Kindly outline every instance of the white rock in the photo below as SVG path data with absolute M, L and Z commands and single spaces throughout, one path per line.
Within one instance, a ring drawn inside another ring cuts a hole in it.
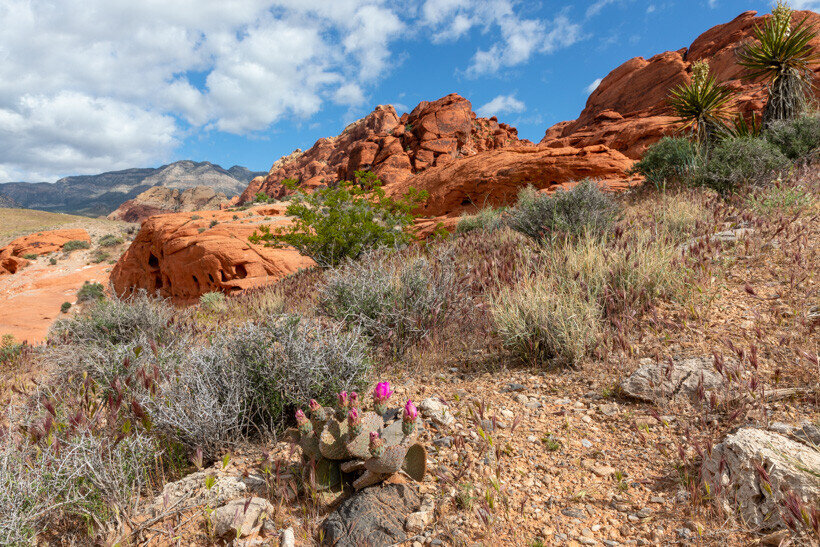
M 455 420 L 445 404 L 434 398 L 427 398 L 420 403 L 418 408 L 424 417 L 430 419 L 439 424 L 447 426 L 451 425 Z
M 290 527 L 282 531 L 280 539 L 280 547 L 295 547 L 295 536 L 293 528 Z
M 786 527 L 779 514 L 784 490 L 791 490 L 809 507 L 820 505 L 820 481 L 816 478 L 820 470 L 820 450 L 765 430 L 750 428 L 742 428 L 714 447 L 711 456 L 704 461 L 702 470 L 705 481 L 727 511 L 738 510 L 742 519 L 751 526 L 766 530 Z M 769 485 L 765 485 L 753 462 L 761 463 L 769 478 Z
M 241 537 L 249 534 L 262 523 L 260 519 L 269 511 L 273 510 L 272 505 L 265 499 L 253 497 L 248 504 L 246 499 L 234 500 L 216 509 L 211 515 L 211 521 L 214 527 L 215 536 L 221 537 L 229 534 Z
M 620 385 L 625 394 L 638 399 L 658 403 L 671 399 L 695 401 L 698 395 L 698 387 L 702 378 L 704 394 L 707 400 L 710 392 L 722 388 L 725 381 L 723 377 L 714 367 L 714 357 L 696 357 L 693 358 L 674 359 L 672 363 L 666 362 L 657 363 L 650 359 L 643 359 L 639 368 L 631 375 L 622 381 Z

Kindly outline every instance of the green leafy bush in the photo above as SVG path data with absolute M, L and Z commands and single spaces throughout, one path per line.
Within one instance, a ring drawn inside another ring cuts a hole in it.
M 560 189 L 551 195 L 541 193 L 530 185 L 519 192 L 517 205 L 510 210 L 509 226 L 538 242 L 543 242 L 548 235 L 555 233 L 579 235 L 588 231 L 602 233 L 608 230 L 614 224 L 618 211 L 618 205 L 599 188 L 597 184 L 589 180 L 584 180 L 569 190 Z
M 91 252 L 90 261 L 96 264 L 110 259 L 111 257 L 110 253 L 107 252 L 102 249 L 96 249 Z
M 77 293 L 77 302 L 85 302 L 104 299 L 105 295 L 104 286 L 100 283 L 86 281 Z
M 413 220 L 412 209 L 427 197 L 426 193 L 411 189 L 407 195 L 399 199 L 393 199 L 386 196 L 381 183 L 372 172 L 356 172 L 356 182 L 342 181 L 332 187 L 319 189 L 309 194 L 298 192 L 292 198 L 285 213 L 295 219 L 292 225 L 271 231 L 270 227 L 264 225 L 248 239 L 253 243 L 266 243 L 270 245 L 291 245 L 303 254 L 312 258 L 322 267 L 338 266 L 345 258 L 355 259 L 366 250 L 382 246 L 392 247 L 409 242 L 412 237 L 407 231 Z
M 53 257 L 52 256 L 49 260 L 49 264 L 52 265 L 52 266 L 57 264 L 57 259 Z
M 712 150 L 707 163 L 701 170 L 697 179 L 703 184 L 725 194 L 733 191 L 743 184 L 761 183 L 770 179 L 775 173 L 788 167 L 791 163 L 775 145 L 763 138 L 741 137 L 731 137 L 721 141 Z
M 669 185 L 686 184 L 702 163 L 698 146 L 687 138 L 679 138 L 665 137 L 649 147 L 641 159 L 632 167 L 632 172 L 641 175 L 658 189 L 664 188 Z
M 80 240 L 70 240 L 63 245 L 62 250 L 65 252 L 71 252 L 77 250 L 90 248 L 90 244 L 88 241 Z
M 416 254 L 409 256 L 405 253 L 396 255 L 383 252 L 368 253 L 360 259 L 328 273 L 324 286 L 320 289 L 319 306 L 321 311 L 329 316 L 359 328 L 378 344 L 388 343 L 396 352 L 401 352 L 411 344 L 427 335 L 435 325 L 444 321 L 457 296 L 457 284 L 453 259 L 450 252 L 443 251 L 429 257 Z
M 764 134 L 767 140 L 774 145 L 788 158 L 792 160 L 800 160 L 810 157 L 820 146 L 820 113 L 809 116 L 804 116 L 788 121 L 775 121 L 770 124 Z
M 98 243 L 100 247 L 115 247 L 124 243 L 123 238 L 117 236 L 112 234 L 108 234 L 102 237 L 101 237 Z
M 28 253 L 23 255 L 23 258 L 27 260 L 35 260 L 40 256 L 34 253 Z
M 72 305 L 71 303 L 66 301 L 61 306 L 61 311 L 62 313 L 66 313 L 71 309 Z
M 503 217 L 504 209 L 497 209 L 489 206 L 479 210 L 475 215 L 462 215 L 456 227 L 456 232 L 461 234 L 476 230 L 487 232 L 492 232 L 505 226 L 505 222 Z

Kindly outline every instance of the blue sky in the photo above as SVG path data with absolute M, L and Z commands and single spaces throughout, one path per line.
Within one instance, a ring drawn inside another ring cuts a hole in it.
M 588 0 L 584 1 L 450 0 L 151 0 L 88 0 L 79 11 L 73 3 L 38 0 L 0 0 L 0 19 L 10 23 L 0 35 L 0 180 L 52 180 L 65 175 L 156 165 L 180 159 L 206 160 L 228 167 L 235 164 L 266 171 L 273 161 L 297 148 L 309 148 L 319 137 L 337 135 L 348 123 L 368 113 L 377 104 L 394 104 L 400 111 L 456 91 L 468 98 L 482 115 L 492 115 L 519 128 L 519 136 L 537 141 L 551 124 L 576 117 L 584 105 L 591 84 L 628 59 L 688 46 L 698 34 L 747 10 L 769 11 L 772 3 L 731 0 Z M 820 0 L 797 0 L 792 6 L 819 9 Z

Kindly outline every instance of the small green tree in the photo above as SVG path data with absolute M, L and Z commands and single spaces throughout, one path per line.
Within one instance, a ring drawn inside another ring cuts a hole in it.
M 778 0 L 777 7 L 773 9 L 771 17 L 753 31 L 755 40 L 741 48 L 738 53 L 739 64 L 747 69 L 749 78 L 764 78 L 770 80 L 768 100 L 763 113 L 763 126 L 768 127 L 773 121 L 794 119 L 800 115 L 804 110 L 813 85 L 813 74 L 810 67 L 820 59 L 811 43 L 817 34 L 806 17 L 792 28 L 792 11 L 788 4 L 782 0 Z
M 669 92 L 668 102 L 675 115 L 684 123 L 684 129 L 692 129 L 696 136 L 697 141 L 702 144 L 710 143 L 724 125 L 727 114 L 727 103 L 731 100 L 732 91 L 725 86 L 717 83 L 714 77 L 709 75 L 709 66 L 706 59 L 693 63 L 693 75 L 690 83 L 683 83 Z
M 271 246 L 289 245 L 316 261 L 322 267 L 335 267 L 347 258 L 355 259 L 365 250 L 381 246 L 395 246 L 409 242 L 413 237 L 407 230 L 415 218 L 412 211 L 428 197 L 428 193 L 411 188 L 407 194 L 398 199 L 387 197 L 380 180 L 372 172 L 356 171 L 354 181 L 341 181 L 330 187 L 318 189 L 311 193 L 298 192 L 294 194 L 285 212 L 295 220 L 291 225 L 273 230 L 264 224 L 248 238 L 253 243 L 264 243 Z M 296 181 L 284 181 L 289 188 L 296 189 Z

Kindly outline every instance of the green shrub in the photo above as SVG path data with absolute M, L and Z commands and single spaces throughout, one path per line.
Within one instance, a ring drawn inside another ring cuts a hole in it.
M 91 262 L 97 264 L 110 259 L 111 255 L 107 252 L 101 249 L 96 249 L 91 253 L 90 260 Z
M 90 248 L 90 243 L 86 241 L 82 240 L 70 240 L 63 245 L 62 250 L 65 252 L 71 252 L 77 250 Z
M 197 215 L 195 214 L 190 217 L 191 220 L 198 220 L 203 218 L 199 215 Z
M 0 364 L 5 364 L 16 358 L 22 351 L 25 346 L 25 343 L 19 343 L 15 342 L 14 337 L 9 334 L 4 334 L 0 340 Z
M 560 189 L 551 195 L 541 193 L 530 185 L 519 192 L 517 204 L 510 211 L 509 226 L 538 242 L 542 242 L 549 235 L 555 233 L 563 233 L 579 235 L 588 231 L 602 233 L 608 230 L 614 224 L 618 211 L 618 205 L 599 188 L 597 184 L 587 179 L 579 183 L 569 190 Z
M 72 305 L 71 303 L 66 301 L 61 306 L 61 312 L 65 314 L 66 313 L 71 309 Z
M 456 297 L 457 287 L 452 256 L 445 251 L 428 257 L 422 255 L 392 254 L 384 252 L 368 253 L 358 260 L 328 273 L 320 290 L 319 307 L 322 312 L 329 316 L 359 328 L 378 344 L 388 343 L 395 352 L 400 352 L 429 333 L 435 325 L 444 321 Z
M 52 266 L 57 264 L 57 259 L 53 257 L 52 256 L 49 260 L 49 264 L 52 265 Z
M 254 200 L 254 202 L 259 203 L 269 203 L 275 201 L 275 199 L 269 196 L 264 192 L 259 192 L 255 195 Z
M 293 196 L 285 214 L 295 218 L 291 225 L 272 231 L 265 224 L 259 227 L 259 233 L 255 232 L 248 238 L 252 242 L 278 246 L 289 245 L 316 261 L 321 267 L 336 267 L 346 258 L 355 259 L 368 249 L 384 246 L 392 247 L 409 242 L 412 237 L 406 230 L 413 222 L 412 210 L 428 196 L 411 188 L 407 195 L 397 200 L 387 197 L 378 178 L 371 172 L 356 172 L 356 182 L 342 181 L 333 187 L 319 189 L 310 194 L 298 193 Z
M 112 234 L 108 234 L 102 237 L 101 237 L 98 243 L 100 247 L 115 247 L 124 243 L 123 238 L 117 236 Z
M 40 256 L 34 253 L 28 253 L 23 255 L 23 258 L 27 260 L 35 260 Z
M 505 222 L 503 218 L 504 209 L 497 209 L 489 206 L 479 210 L 475 215 L 462 215 L 456 227 L 456 232 L 461 234 L 476 230 L 487 232 L 492 232 L 505 226 Z
M 789 161 L 776 146 L 763 138 L 739 137 L 731 137 L 721 141 L 712 149 L 707 164 L 702 168 L 698 178 L 701 183 L 724 194 L 732 192 L 742 185 L 768 182 L 776 172 L 786 169 L 789 165 Z
M 209 223 L 209 227 L 212 228 L 219 224 L 219 222 L 218 221 L 214 219 Z
M 104 299 L 105 297 L 104 286 L 100 283 L 93 283 L 86 281 L 77 293 L 77 302 L 84 302 Z
M 213 312 L 223 311 L 226 307 L 225 302 L 225 295 L 220 292 L 208 292 L 200 296 L 200 304 L 205 308 Z
M 764 134 L 767 140 L 774 145 L 788 158 L 792 160 L 798 160 L 810 157 L 820 146 L 820 113 L 815 115 L 805 116 L 789 121 L 775 121 L 770 124 Z
M 687 138 L 679 138 L 665 137 L 648 148 L 641 159 L 632 167 L 632 172 L 643 176 L 647 182 L 653 184 L 656 188 L 661 189 L 669 185 L 675 185 L 686 184 L 698 169 L 702 162 L 698 146 Z

